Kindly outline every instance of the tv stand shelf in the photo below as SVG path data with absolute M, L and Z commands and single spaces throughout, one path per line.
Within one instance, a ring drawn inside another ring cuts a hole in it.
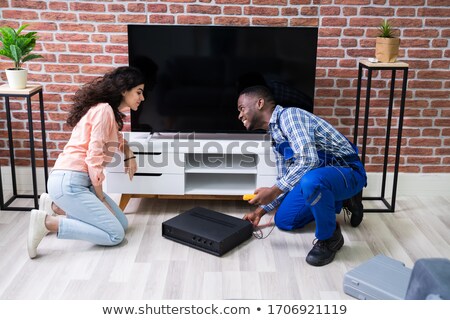
M 212 173 L 235 174 L 257 174 L 257 169 L 256 164 L 257 156 L 253 154 L 239 155 L 241 154 L 186 154 L 186 158 L 185 173 Z
M 256 188 L 264 186 L 272 186 L 276 179 L 276 169 L 275 160 L 271 150 L 270 142 L 266 139 L 247 140 L 245 134 L 238 140 L 192 139 L 169 138 L 165 139 L 153 139 L 143 133 L 127 133 L 127 140 L 137 158 L 138 170 L 132 182 L 124 172 L 123 161 L 123 155 L 117 153 L 106 171 L 105 191 L 109 193 L 121 193 L 120 207 L 124 209 L 131 198 L 139 197 L 189 199 L 241 199 L 243 194 L 252 193 Z
M 242 195 L 248 193 L 252 193 L 256 187 L 256 174 L 252 175 L 246 174 L 227 174 L 206 173 L 202 174 L 187 174 L 185 178 L 185 195 L 193 194 L 232 195 Z

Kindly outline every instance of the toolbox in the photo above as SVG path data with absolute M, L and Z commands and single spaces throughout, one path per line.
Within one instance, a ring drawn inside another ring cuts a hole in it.
M 361 300 L 401 300 L 405 299 L 412 270 L 408 268 L 401 262 L 383 255 L 378 255 L 347 272 L 344 276 L 343 287 L 346 294 Z

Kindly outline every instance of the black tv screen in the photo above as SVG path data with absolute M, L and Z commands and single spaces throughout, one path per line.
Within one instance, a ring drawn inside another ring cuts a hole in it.
M 314 96 L 317 42 L 318 28 L 305 27 L 297 28 L 263 27 L 187 26 L 128 25 L 129 65 L 148 69 L 154 63 L 157 67 L 156 83 L 137 112 L 131 112 L 131 131 L 160 132 L 198 132 L 243 133 L 247 131 L 238 119 L 237 104 L 238 93 L 246 87 L 261 84 L 268 86 L 272 91 L 278 104 L 288 107 L 299 107 L 312 112 Z

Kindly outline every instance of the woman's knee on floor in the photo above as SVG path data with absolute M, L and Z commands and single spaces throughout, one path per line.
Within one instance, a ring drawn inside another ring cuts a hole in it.
M 110 246 L 114 246 L 120 244 L 124 240 L 125 236 L 125 230 L 121 227 L 119 228 L 117 228 L 109 233 L 111 243 Z

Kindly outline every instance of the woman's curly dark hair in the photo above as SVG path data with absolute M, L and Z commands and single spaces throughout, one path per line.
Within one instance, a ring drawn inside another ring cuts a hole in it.
M 74 127 L 87 112 L 92 107 L 100 103 L 108 103 L 113 109 L 115 118 L 120 130 L 123 128 L 123 119 L 126 115 L 118 110 L 123 98 L 122 93 L 131 89 L 141 84 L 145 84 L 145 78 L 139 69 L 132 67 L 119 67 L 114 70 L 88 83 L 79 89 L 75 94 L 73 99 L 74 103 L 67 120 L 67 124 Z

